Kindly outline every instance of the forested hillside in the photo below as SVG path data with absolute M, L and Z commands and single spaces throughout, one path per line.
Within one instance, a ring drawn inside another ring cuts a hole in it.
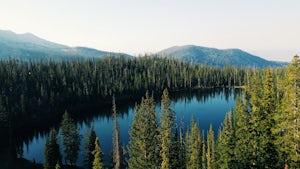
M 113 98 L 113 118 L 114 116 L 113 145 L 113 151 L 109 167 L 114 168 L 125 168 L 136 169 L 153 168 L 170 169 L 174 168 L 189 169 L 247 169 L 252 168 L 289 169 L 296 169 L 300 168 L 300 161 L 299 146 L 300 142 L 299 133 L 300 125 L 299 121 L 300 113 L 298 106 L 300 97 L 299 93 L 300 81 L 300 60 L 298 56 L 295 56 L 291 64 L 286 70 L 281 71 L 269 69 L 255 73 L 250 77 L 245 86 L 244 94 L 238 96 L 234 110 L 230 110 L 226 115 L 223 123 L 218 133 L 215 134 L 211 124 L 209 131 L 202 131 L 193 116 L 187 130 L 183 130 L 184 125 L 175 123 L 175 113 L 171 108 L 168 90 L 164 90 L 161 99 L 161 107 L 160 112 L 156 112 L 154 98 L 147 93 L 135 107 L 135 116 L 129 132 L 130 138 L 129 144 L 123 147 L 119 141 L 120 133 L 116 116 L 116 106 Z M 89 134 L 88 145 L 92 142 L 92 146 L 88 146 L 86 156 L 87 162 L 87 168 L 105 168 L 105 163 L 103 160 L 103 153 L 100 146 L 101 136 L 97 137 L 92 128 Z M 51 163 L 52 166 L 66 166 L 66 164 L 73 165 L 72 163 L 62 163 L 59 155 L 56 161 L 46 160 L 46 164 Z M 68 114 L 65 112 L 61 126 L 68 126 L 64 122 L 69 119 Z M 69 153 L 73 151 L 65 149 L 65 153 Z M 77 158 L 76 152 L 70 156 Z M 46 144 L 47 149 L 52 147 Z M 67 138 L 63 133 L 62 138 Z M 51 131 L 52 135 L 57 132 Z M 53 144 L 58 142 L 54 139 Z M 72 126 L 72 119 L 69 125 Z M 76 129 L 66 131 L 76 131 Z M 48 151 L 45 151 L 46 156 Z M 159 118 L 156 117 L 160 114 Z
M 139 97 L 147 93 L 135 107 L 135 116 L 129 132 L 130 137 L 129 144 L 123 146 L 119 139 L 120 132 L 116 118 L 116 107 L 114 99 L 113 100 L 114 134 L 113 151 L 110 164 L 113 168 L 194 168 L 216 169 L 221 168 L 227 169 L 256 168 L 287 168 L 296 169 L 300 167 L 299 145 L 300 141 L 299 133 L 300 125 L 299 118 L 300 58 L 295 56 L 288 68 L 258 70 L 229 67 L 221 68 L 189 64 L 164 58 L 146 57 L 131 59 L 109 57 L 102 60 L 93 61 L 51 62 L 23 62 L 12 60 L 0 62 L 1 89 L 0 108 L 1 132 L 19 130 L 21 126 L 57 116 L 61 117 L 64 112 L 61 124 L 62 130 L 60 136 L 54 128 L 46 140 L 44 159 L 44 168 L 64 167 L 75 168 L 81 137 L 71 115 L 67 113 L 67 109 L 77 104 L 87 104 L 91 101 L 95 101 L 99 104 L 107 104 L 113 98 L 127 98 L 133 95 Z M 235 109 L 229 111 L 218 133 L 214 133 L 212 126 L 208 131 L 203 131 L 199 128 L 199 124 L 192 118 L 187 130 L 183 130 L 183 125 L 174 123 L 175 114 L 170 105 L 170 100 L 167 89 L 171 91 L 199 88 L 229 87 L 230 86 L 244 86 L 244 94 L 237 99 Z M 96 136 L 92 128 L 87 134 L 85 142 L 87 168 L 106 168 L 101 147 L 101 136 Z M 160 118 L 158 118 L 152 93 L 161 93 L 163 89 Z M 61 145 L 65 154 L 64 161 L 60 154 Z M 61 138 L 62 142 L 57 141 Z
M 156 120 L 153 99 L 147 95 L 142 100 L 140 105 L 136 106 L 135 111 L 135 118 L 130 131 L 130 140 L 128 148 L 129 157 L 128 164 L 129 168 L 159 168 L 216 169 L 238 169 L 261 168 L 285 168 L 296 169 L 300 168 L 300 156 L 299 152 L 300 136 L 300 120 L 299 101 L 300 95 L 299 91 L 300 87 L 300 60 L 298 56 L 295 56 L 288 68 L 283 71 L 278 71 L 269 69 L 253 74 L 249 79 L 245 88 L 244 95 L 240 95 L 236 102 L 235 110 L 230 110 L 225 117 L 223 124 L 218 133 L 214 133 L 211 126 L 209 130 L 202 133 L 198 123 L 192 118 L 186 133 L 183 133 L 181 124 L 174 124 L 174 113 L 170 107 L 170 102 L 168 94 L 165 90 L 162 97 L 160 125 Z
M 155 93 L 167 88 L 171 91 L 183 90 L 194 88 L 206 88 L 230 86 L 239 86 L 244 85 L 246 74 L 251 74 L 252 70 L 241 69 L 230 67 L 220 68 L 207 66 L 193 65 L 169 59 L 164 59 L 144 56 L 139 58 L 127 59 L 123 57 L 118 58 L 112 57 L 108 57 L 100 60 L 78 61 L 69 61 L 55 62 L 51 61 L 29 62 L 24 62 L 16 60 L 0 61 L 0 89 L 1 93 L 0 101 L 1 125 L 5 127 L 18 128 L 29 123 L 33 125 L 32 120 L 36 121 L 52 118 L 62 114 L 66 110 L 76 105 L 92 104 L 96 103 L 102 105 L 106 104 L 111 102 L 111 98 L 114 94 L 117 99 L 142 96 L 147 90 Z

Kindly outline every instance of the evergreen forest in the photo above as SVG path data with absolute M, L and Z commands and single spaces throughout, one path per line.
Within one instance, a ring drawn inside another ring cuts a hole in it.
M 138 100 L 148 91 L 155 93 L 161 93 L 165 87 L 172 91 L 185 90 L 195 88 L 212 88 L 230 86 L 242 86 L 247 76 L 254 72 L 249 69 L 236 68 L 229 66 L 222 68 L 200 65 L 194 65 L 171 59 L 165 59 L 149 56 L 136 58 L 128 59 L 124 57 L 108 57 L 96 61 L 94 60 L 84 61 L 80 60 L 76 61 L 63 61 L 59 62 L 49 61 L 21 61 L 12 59 L 0 61 L 0 118 L 1 132 L 6 132 L 10 130 L 17 130 L 24 127 L 36 127 L 35 124 L 39 124 L 43 122 L 58 118 L 60 119 L 65 110 L 76 110 L 94 105 L 111 106 L 112 95 L 118 100 L 134 99 Z
M 48 134 L 44 148 L 44 162 L 42 166 L 34 166 L 47 169 L 80 168 L 76 164 L 80 142 L 84 141 L 85 155 L 85 168 L 90 169 L 110 168 L 151 169 L 275 169 L 300 169 L 300 112 L 299 108 L 300 100 L 300 57 L 295 55 L 289 66 L 282 68 L 254 69 L 255 68 L 215 67 L 186 63 L 175 60 L 148 56 L 130 59 L 109 57 L 100 60 L 78 61 L 66 61 L 56 62 L 52 61 L 26 62 L 16 60 L 0 61 L 0 113 L 1 133 L 8 137 L 14 132 L 20 130 L 24 127 L 33 127 L 39 122 L 51 119 L 60 119 L 61 132 L 57 132 L 55 128 Z M 169 92 L 199 88 L 219 88 L 221 87 L 241 87 L 244 91 L 236 100 L 235 108 L 228 111 L 218 133 L 214 133 L 212 125 L 208 131 L 203 131 L 195 119 L 191 118 L 186 130 L 179 124 L 175 123 L 175 113 L 170 105 L 171 99 Z M 79 133 L 70 110 L 80 108 L 93 103 L 112 106 L 111 115 L 114 119 L 113 140 L 113 148 L 110 162 L 104 162 L 102 149 L 100 145 L 102 135 L 96 135 L 92 126 L 83 138 Z M 123 145 L 120 141 L 120 131 L 117 117 L 117 109 L 116 100 L 120 101 L 133 97 L 138 100 L 134 109 L 134 119 L 129 132 L 129 145 Z M 161 112 L 156 112 L 155 106 L 154 95 L 161 95 Z M 61 151 L 65 154 L 63 159 Z

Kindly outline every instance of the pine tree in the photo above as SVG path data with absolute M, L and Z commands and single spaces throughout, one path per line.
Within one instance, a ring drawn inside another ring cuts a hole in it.
M 77 126 L 76 125 L 73 121 L 73 120 L 67 112 L 65 112 L 63 116 L 63 119 L 61 125 L 63 140 L 64 149 L 65 155 L 65 159 L 66 163 L 71 165 L 75 165 L 78 156 L 80 141 L 80 137 Z
M 252 105 L 252 109 L 250 121 L 250 135 L 251 139 L 249 140 L 251 147 L 250 146 L 251 154 L 251 162 L 253 167 L 264 168 L 275 168 L 276 163 L 273 162 L 277 160 L 277 154 L 274 143 L 274 137 L 271 131 L 274 126 L 274 115 L 276 112 L 276 107 L 275 103 L 277 102 L 275 89 L 272 74 L 270 69 L 267 69 L 265 77 L 262 86 L 262 90 L 258 90 L 254 89 L 251 95 Z
M 262 78 L 260 74 L 256 74 L 258 75 L 254 75 L 252 79 L 252 83 L 249 90 L 247 91 L 250 91 L 250 104 L 251 112 L 249 120 L 249 127 L 250 125 L 249 132 L 249 137 L 251 138 L 249 141 L 250 158 L 250 162 L 253 168 L 257 168 L 262 167 L 261 158 L 262 160 L 261 155 L 263 155 L 260 144 L 263 138 L 262 133 L 264 126 L 262 126 L 262 124 L 264 116 L 261 104 L 262 104 L 263 90 Z
M 179 164 L 180 168 L 185 168 L 186 164 L 186 154 L 185 141 L 183 131 L 183 125 L 182 123 L 180 128 L 179 135 L 179 148 L 180 146 L 179 151 Z
M 204 135 L 204 132 L 202 132 L 203 137 L 202 140 L 203 140 L 202 147 L 202 160 L 201 158 L 202 166 L 201 164 L 202 168 L 203 169 L 207 169 L 207 162 L 206 151 L 206 147 Z
M 61 169 L 60 164 L 57 162 L 55 166 L 55 169 Z
M 282 102 L 281 109 L 275 116 L 276 123 L 276 127 L 273 132 L 277 135 L 276 144 L 279 149 L 281 158 L 283 159 L 285 166 L 293 169 L 300 168 L 300 135 L 299 130 L 300 132 L 300 112 L 299 108 L 300 100 L 300 61 L 299 56 L 296 55 L 287 69 L 286 76 L 282 82 L 284 91 Z
M 207 138 L 207 148 L 206 155 L 207 161 L 206 159 L 207 163 L 207 169 L 216 169 L 216 164 L 215 153 L 215 149 L 214 132 L 211 124 L 210 126 Z
M 268 69 L 266 73 L 266 75 L 263 86 L 264 92 L 263 90 L 262 113 L 263 117 L 261 117 L 260 125 L 262 126 L 261 135 L 263 136 L 260 141 L 260 156 L 262 156 L 263 157 L 261 162 L 263 168 L 276 168 L 276 164 L 275 161 L 278 161 L 278 157 L 277 152 L 275 146 L 275 138 L 271 130 L 275 127 L 274 116 L 277 110 L 276 109 L 276 93 L 273 80 L 273 77 L 270 69 Z
M 219 133 L 218 139 L 216 152 L 218 155 L 218 161 L 217 159 L 218 168 L 223 169 L 232 169 L 234 168 L 236 163 L 235 162 L 234 148 L 235 146 L 234 139 L 234 135 L 232 111 L 230 110 L 226 115 L 222 126 L 222 130 Z
M 182 167 L 181 161 L 182 159 L 180 158 L 181 152 L 181 144 L 180 142 L 178 129 L 176 128 L 175 132 L 172 139 L 171 149 L 170 154 L 170 168 L 175 169 L 180 169 L 186 166 L 183 165 Z
M 86 168 L 91 169 L 92 169 L 94 159 L 94 155 L 92 153 L 95 147 L 95 144 L 96 136 L 97 138 L 93 125 L 89 131 L 87 131 L 85 138 L 85 162 Z
M 93 166 L 92 169 L 102 169 L 104 168 L 103 155 L 101 147 L 99 143 L 99 139 L 97 136 L 94 145 L 95 143 L 95 147 L 93 152 L 92 152 L 94 156 Z
M 161 160 L 160 161 L 159 147 L 160 143 L 159 138 L 159 133 L 158 126 L 156 118 L 155 105 L 153 98 L 149 96 L 147 91 L 145 98 L 142 98 L 141 104 L 135 106 L 135 114 L 133 122 L 129 133 L 130 137 L 129 145 L 128 149 L 129 157 L 128 164 L 129 168 L 135 169 L 146 168 L 148 169 L 157 168 L 160 166 Z
M 161 140 L 161 149 L 160 154 L 162 158 L 161 167 L 163 169 L 167 169 L 171 168 L 171 152 L 172 144 L 174 144 L 172 141 L 173 136 L 172 129 L 174 128 L 173 125 L 175 117 L 175 116 L 174 112 L 170 109 L 170 100 L 169 98 L 167 89 L 166 88 L 163 92 L 161 104 L 161 128 L 160 132 Z
M 114 169 L 118 169 L 125 168 L 123 160 L 123 154 L 122 147 L 119 134 L 119 127 L 117 117 L 117 113 L 115 101 L 115 97 L 113 97 L 112 105 L 113 105 L 112 111 L 113 111 L 114 126 L 113 135 L 113 152 L 112 156 L 113 166 Z
M 202 142 L 202 138 L 198 124 L 194 122 L 194 117 L 192 117 L 191 120 L 190 124 L 190 128 L 188 132 L 186 134 L 186 168 L 189 169 L 195 169 L 202 168 L 202 147 L 201 147 L 203 140 Z
M 52 128 L 48 137 L 46 137 L 46 141 L 44 151 L 44 169 L 54 169 L 57 163 L 61 163 L 61 155 L 59 150 L 58 135 L 55 129 L 53 127 L 53 130 Z
M 247 104 L 242 102 L 242 96 L 238 96 L 236 100 L 234 120 L 235 136 L 235 147 L 234 149 L 236 161 L 236 168 L 241 169 L 249 169 L 251 165 L 250 160 L 250 156 L 249 143 L 250 139 L 249 134 L 249 115 L 247 109 Z

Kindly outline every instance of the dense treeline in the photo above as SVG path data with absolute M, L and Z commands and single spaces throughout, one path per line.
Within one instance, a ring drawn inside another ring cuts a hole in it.
M 239 97 L 236 102 L 235 112 L 229 111 L 226 116 L 223 124 L 218 134 L 217 140 L 214 139 L 215 135 L 211 126 L 205 139 L 197 123 L 192 118 L 187 131 L 185 140 L 178 143 L 178 140 L 183 140 L 180 132 L 181 138 L 178 138 L 177 130 L 173 130 L 172 123 L 174 118 L 168 104 L 168 100 L 165 92 L 162 98 L 161 126 L 151 125 L 150 121 L 155 121 L 155 117 L 149 118 L 156 114 L 152 107 L 153 106 L 152 99 L 147 96 L 142 101 L 140 106 L 136 108 L 135 117 L 130 133 L 129 152 L 129 168 L 191 168 L 220 169 L 279 168 L 289 168 L 296 169 L 300 168 L 300 135 L 299 131 L 300 127 L 300 116 L 299 103 L 300 95 L 299 91 L 300 87 L 300 60 L 298 56 L 295 56 L 288 68 L 284 71 L 273 71 L 270 69 L 255 74 L 250 77 L 245 90 L 244 95 Z M 180 161 L 185 160 L 180 166 L 170 161 Z M 154 139 L 154 137 L 161 141 L 159 145 Z M 148 160 L 148 155 L 151 155 L 152 161 Z M 156 157 L 159 153 L 160 149 L 160 157 Z M 157 163 L 161 162 L 161 167 Z M 156 133 L 157 129 L 160 133 Z
M 53 97 L 53 104 L 60 106 L 87 100 L 105 100 L 110 98 L 114 95 L 119 97 L 126 95 L 131 92 L 137 95 L 146 92 L 140 103 L 135 105 L 135 116 L 129 132 L 130 137 L 129 144 L 123 147 L 119 140 L 119 129 L 116 117 L 116 107 L 113 98 L 113 114 L 114 120 L 113 149 L 110 166 L 105 166 L 103 155 L 100 144 L 101 136 L 97 137 L 93 128 L 88 132 L 85 141 L 86 155 L 86 168 L 183 168 L 191 169 L 195 168 L 210 169 L 276 168 L 295 169 L 300 168 L 300 113 L 299 109 L 300 93 L 300 58 L 296 55 L 287 69 L 270 69 L 258 71 L 253 71 L 228 67 L 224 68 L 214 68 L 197 65 L 191 65 L 172 60 L 145 57 L 131 60 L 110 58 L 96 62 L 90 61 L 85 62 L 37 63 L 19 63 L 11 60 L 7 64 L 15 65 L 15 69 L 7 67 L 0 71 L 13 72 L 27 68 L 24 82 L 21 77 L 22 73 L 14 76 L 4 76 L 4 85 L 11 88 L 2 88 L 0 116 L 4 125 L 10 125 L 16 117 L 28 115 L 37 117 L 44 114 L 28 114 L 28 105 L 33 104 L 37 105 L 37 110 L 44 108 L 53 109 L 45 101 L 51 102 L 51 91 L 56 93 Z M 196 87 L 222 87 L 232 85 L 244 85 L 244 94 L 237 98 L 235 109 L 229 111 L 225 117 L 223 124 L 216 135 L 211 125 L 209 131 L 201 131 L 198 123 L 192 118 L 186 131 L 180 124 L 174 124 L 175 114 L 170 107 L 170 100 L 167 90 L 163 92 L 161 104 L 161 112 L 156 112 L 154 98 L 147 91 L 161 91 L 165 86 L 171 90 L 178 90 Z M 45 144 L 44 168 L 75 167 L 78 154 L 78 149 L 81 139 L 77 128 L 69 114 L 65 113 L 61 124 L 62 145 L 58 141 L 58 133 L 52 129 Z M 39 64 L 45 66 L 47 71 L 53 66 L 56 70 L 61 69 L 66 71 L 60 76 L 56 74 L 51 81 L 42 77 L 34 76 L 36 80 L 30 79 L 35 73 L 39 75 L 40 71 L 32 71 L 35 64 L 37 68 Z M 126 72 L 131 72 L 126 78 L 133 78 L 127 82 L 124 78 L 119 81 L 116 77 L 125 76 Z M 47 85 L 48 81 L 50 89 L 42 87 L 46 97 L 41 99 L 41 86 Z M 87 70 L 95 71 L 96 76 L 90 75 L 93 80 L 83 76 L 88 76 Z M 65 158 L 61 160 L 60 146 L 64 146 Z M 70 65 L 77 65 L 76 71 L 67 71 Z M 84 81 L 79 81 L 75 78 L 77 73 L 82 71 L 86 68 L 84 72 L 77 77 Z M 106 64 L 107 70 L 97 71 Z M 122 61 L 125 66 L 132 64 L 130 68 L 122 67 Z M 20 92 L 20 98 L 15 94 L 15 90 Z M 40 106 L 34 101 L 42 100 Z M 22 102 L 21 95 L 27 96 Z M 47 114 L 53 115 L 50 109 Z M 160 121 L 156 116 L 160 113 Z M 23 102 L 23 107 L 26 111 L 21 111 Z M 202 76 L 208 78 L 203 81 Z M 33 95 L 33 99 L 26 98 Z M 156 78 L 161 78 L 159 83 Z M 106 82 L 112 86 L 106 86 Z
M 224 121 L 222 129 L 219 133 L 217 144 L 217 162 L 218 168 L 271 168 L 275 168 L 296 169 L 300 168 L 300 155 L 299 153 L 300 135 L 299 131 L 300 127 L 300 120 L 299 101 L 300 95 L 299 91 L 300 87 L 300 59 L 296 55 L 289 66 L 283 71 L 277 72 L 270 69 L 264 71 L 264 72 L 253 75 L 245 89 L 244 97 L 241 97 L 236 100 L 236 105 L 234 115 L 230 111 Z
M 167 88 L 172 91 L 182 90 L 196 87 L 203 88 L 207 88 L 229 86 L 239 86 L 244 84 L 246 76 L 250 76 L 252 71 L 244 69 L 240 69 L 232 67 L 219 68 L 200 65 L 194 65 L 174 60 L 146 56 L 132 59 L 108 57 L 100 60 L 55 62 L 51 61 L 29 62 L 24 62 L 12 59 L 8 61 L 0 61 L 0 118 L 1 126 L 5 128 L 18 128 L 24 125 L 55 117 L 61 117 L 61 114 L 70 107 L 76 105 L 109 103 L 113 94 L 119 99 L 126 97 L 142 96 L 147 90 L 157 92 Z
M 268 69 L 256 74 L 252 75 L 248 82 L 243 95 L 240 95 L 236 102 L 235 110 L 230 110 L 226 115 L 223 124 L 218 133 L 217 139 L 215 139 L 215 134 L 211 126 L 205 137 L 198 124 L 192 118 L 187 131 L 183 133 L 182 127 L 174 125 L 174 113 L 170 108 L 170 101 L 167 91 L 164 91 L 162 98 L 160 125 L 157 120 L 154 100 L 147 92 L 140 104 L 135 106 L 135 116 L 130 131 L 130 140 L 127 148 L 129 157 L 128 162 L 128 168 L 176 168 L 199 169 L 249 169 L 253 168 L 264 169 L 273 168 L 296 169 L 300 168 L 300 156 L 299 152 L 300 136 L 300 112 L 299 108 L 300 94 L 300 59 L 296 55 L 286 70 L 282 71 L 274 71 Z

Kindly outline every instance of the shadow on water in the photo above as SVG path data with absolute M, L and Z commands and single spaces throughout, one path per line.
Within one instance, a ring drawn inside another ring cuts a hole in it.
M 5 168 L 5 166 L 13 165 L 16 159 L 19 159 L 24 156 L 24 152 L 25 150 L 27 155 L 31 153 L 36 153 L 38 155 L 32 158 L 25 156 L 29 161 L 43 162 L 43 154 L 38 154 L 38 152 L 43 152 L 43 139 L 49 134 L 51 128 L 55 127 L 58 131 L 60 126 L 61 117 L 49 121 L 48 122 L 36 125 L 32 127 L 24 128 L 22 130 L 11 132 L 1 139 L 0 144 L 0 157 L 1 161 L 5 161 L 5 163 L 0 165 L 0 168 Z M 170 92 L 170 98 L 175 108 L 177 103 L 190 104 L 199 104 L 205 103 L 213 98 L 219 97 L 226 103 L 231 99 L 235 100 L 238 95 L 242 93 L 242 89 L 224 88 L 216 88 L 212 89 L 197 89 L 184 91 Z M 72 115 L 77 124 L 84 132 L 92 125 L 100 125 L 95 123 L 100 121 L 103 123 L 108 123 L 106 127 L 112 125 L 112 116 L 111 103 L 100 105 L 96 104 L 85 106 L 79 106 L 70 107 L 68 110 Z M 127 99 L 118 99 L 116 100 L 118 115 L 121 127 L 125 126 L 121 132 L 122 143 L 128 144 L 128 131 L 130 127 L 130 124 L 133 118 L 133 112 L 135 104 L 140 102 L 141 97 L 137 98 Z M 111 143 L 100 144 L 104 145 L 108 144 L 110 146 L 105 146 L 104 150 L 105 156 L 105 160 L 108 161 L 109 159 L 108 155 L 111 147 Z M 161 93 L 157 93 L 154 97 L 158 108 L 160 103 Z M 180 108 L 177 113 L 177 123 L 180 123 L 181 113 L 186 110 Z M 185 122 L 188 123 L 190 119 L 190 115 L 185 115 Z M 77 164 L 82 165 L 82 157 L 81 156 L 81 161 Z M 32 149 L 32 146 L 37 146 L 37 149 Z M 220 124 L 215 124 L 215 126 L 220 126 Z M 42 144 L 38 146 L 33 144 Z M 221 116 L 221 120 L 225 117 Z M 100 131 L 96 131 L 98 135 Z M 111 138 L 107 139 L 111 141 Z M 201 121 L 197 118 L 196 120 Z

